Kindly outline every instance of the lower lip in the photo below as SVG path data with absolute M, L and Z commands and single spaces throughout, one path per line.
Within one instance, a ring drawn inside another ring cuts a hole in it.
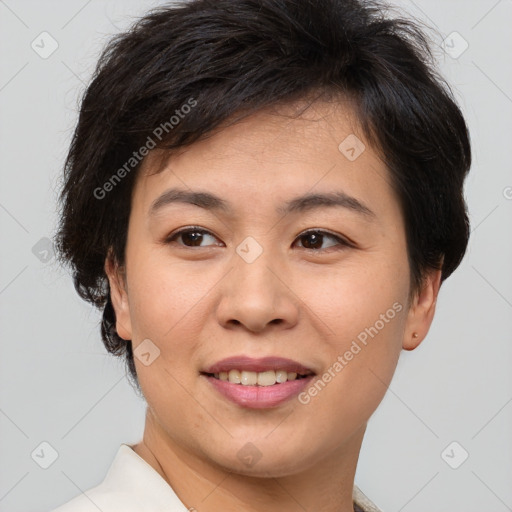
M 269 386 L 248 386 L 240 384 L 235 384 L 202 374 L 215 388 L 219 392 L 228 399 L 240 406 L 248 408 L 259 409 L 269 408 L 277 406 L 295 396 L 299 394 L 304 388 L 308 386 L 314 377 L 314 375 L 299 379 Z

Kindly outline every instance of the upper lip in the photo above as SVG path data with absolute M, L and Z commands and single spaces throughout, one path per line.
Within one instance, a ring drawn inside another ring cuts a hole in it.
M 304 375 L 315 373 L 311 368 L 307 367 L 296 361 L 287 358 L 271 356 L 259 358 L 254 358 L 244 355 L 240 355 L 223 359 L 206 368 L 202 373 L 211 373 L 228 372 L 233 369 L 244 371 L 262 372 L 272 370 L 285 370 L 288 372 L 293 372 Z

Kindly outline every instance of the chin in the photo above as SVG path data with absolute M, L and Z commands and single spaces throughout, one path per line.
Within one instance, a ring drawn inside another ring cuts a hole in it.
M 263 458 L 250 467 L 237 460 L 233 460 L 231 465 L 223 467 L 225 470 L 242 476 L 257 478 L 280 478 L 296 474 L 307 469 L 308 465 L 304 463 L 304 459 L 297 460 L 297 456 L 291 456 L 287 458 L 278 457 L 280 458 L 267 459 L 264 463 Z
M 285 450 L 277 437 L 274 443 L 267 439 L 259 442 L 244 441 L 235 445 L 241 446 L 233 451 L 233 446 L 221 453 L 210 453 L 209 457 L 212 462 L 220 467 L 225 471 L 240 475 L 259 478 L 277 478 L 292 475 L 306 470 L 314 464 L 316 460 L 322 457 L 312 452 L 313 446 L 308 445 L 308 453 L 304 453 L 304 444 L 288 445 Z

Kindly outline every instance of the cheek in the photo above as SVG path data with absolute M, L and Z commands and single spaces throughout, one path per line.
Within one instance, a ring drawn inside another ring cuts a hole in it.
M 384 258 L 378 255 L 360 261 L 313 274 L 309 273 L 301 279 L 301 288 L 298 294 L 312 312 L 311 318 L 321 325 L 332 347 L 342 348 L 348 339 L 353 339 L 376 323 L 379 331 L 386 331 L 386 336 L 399 332 L 405 316 L 399 313 L 405 310 L 409 284 L 407 261 L 404 266 L 399 259 Z
M 315 414 L 329 426 L 334 415 L 349 428 L 357 426 L 371 415 L 382 399 L 391 380 L 401 351 L 403 334 L 406 317 L 406 301 L 408 290 L 408 267 L 395 264 L 376 264 L 361 266 L 332 275 L 305 300 L 323 330 L 326 367 L 324 372 L 302 398 L 302 403 L 315 410 Z
M 401 349 L 401 336 L 404 310 L 396 314 L 391 303 L 389 307 L 383 308 L 384 314 L 388 311 L 388 324 L 373 314 L 373 310 L 367 316 L 374 320 L 366 322 L 360 317 L 355 320 L 347 315 L 347 325 L 340 320 L 337 325 L 339 334 L 330 342 L 328 361 L 323 371 L 299 397 L 294 417 L 298 423 L 302 421 L 306 428 L 296 433 L 298 437 L 310 435 L 312 418 L 315 426 L 315 435 L 321 437 L 324 450 L 328 452 L 334 450 L 361 430 L 382 401 L 393 376 Z M 355 331 L 353 321 L 361 322 Z M 400 309 L 396 302 L 395 308 Z
M 165 428 L 171 425 L 175 435 L 179 432 L 188 432 L 191 428 L 191 419 L 201 415 L 202 410 L 190 396 L 195 375 L 196 356 L 206 320 L 205 295 L 215 282 L 210 283 L 205 272 L 192 272 L 182 263 L 172 263 L 160 257 L 148 253 L 138 255 L 137 263 L 131 275 L 130 287 L 130 308 L 132 321 L 134 354 L 137 355 L 137 345 L 148 338 L 158 349 L 158 355 L 151 364 L 146 366 L 142 359 L 134 358 L 139 382 L 147 402 L 161 420 Z M 177 409 L 183 414 L 176 415 Z
M 199 302 L 208 285 L 204 279 L 204 274 L 196 272 L 191 273 L 185 262 L 177 262 L 166 256 L 164 251 L 141 250 L 133 253 L 131 259 L 127 261 L 130 289 L 130 309 L 140 325 L 151 326 L 152 330 L 161 336 L 167 332 Z
M 204 308 L 207 301 L 205 296 L 215 283 L 215 277 L 206 272 L 191 271 L 190 264 L 170 262 L 161 257 L 149 254 L 139 256 L 130 277 L 130 311 L 133 331 L 134 349 L 139 342 L 148 338 L 159 347 L 162 358 L 170 368 L 184 368 L 183 358 L 190 356 L 196 347 L 197 341 L 204 326 L 206 312 Z

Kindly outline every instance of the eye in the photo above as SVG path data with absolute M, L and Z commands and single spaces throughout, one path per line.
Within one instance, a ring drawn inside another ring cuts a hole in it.
M 165 243 L 170 243 L 174 241 L 179 238 L 181 238 L 183 243 L 178 245 L 183 245 L 186 247 L 205 247 L 200 244 L 204 241 L 205 235 L 213 239 L 217 239 L 210 232 L 198 227 L 188 227 L 180 230 L 172 234 L 166 238 Z
M 338 236 L 323 230 L 311 230 L 301 234 L 297 239 L 302 241 L 301 246 L 305 249 L 317 252 L 324 250 L 328 248 L 337 246 L 346 247 L 352 247 L 352 244 L 346 240 Z M 192 226 L 193 227 L 184 228 L 170 235 L 165 239 L 165 243 L 171 243 L 181 238 L 179 245 L 186 247 L 207 247 L 213 244 L 202 245 L 206 237 L 210 237 L 213 241 L 217 238 L 208 231 L 201 228 Z M 322 247 L 326 238 L 335 241 L 326 247 Z
M 353 247 L 350 243 L 344 239 L 338 236 L 328 232 L 320 230 L 310 230 L 299 235 L 298 240 L 303 240 L 302 247 L 309 250 L 321 250 L 338 245 L 344 247 Z M 321 247 L 323 243 L 326 238 L 330 239 L 335 241 L 335 243 L 323 248 Z

